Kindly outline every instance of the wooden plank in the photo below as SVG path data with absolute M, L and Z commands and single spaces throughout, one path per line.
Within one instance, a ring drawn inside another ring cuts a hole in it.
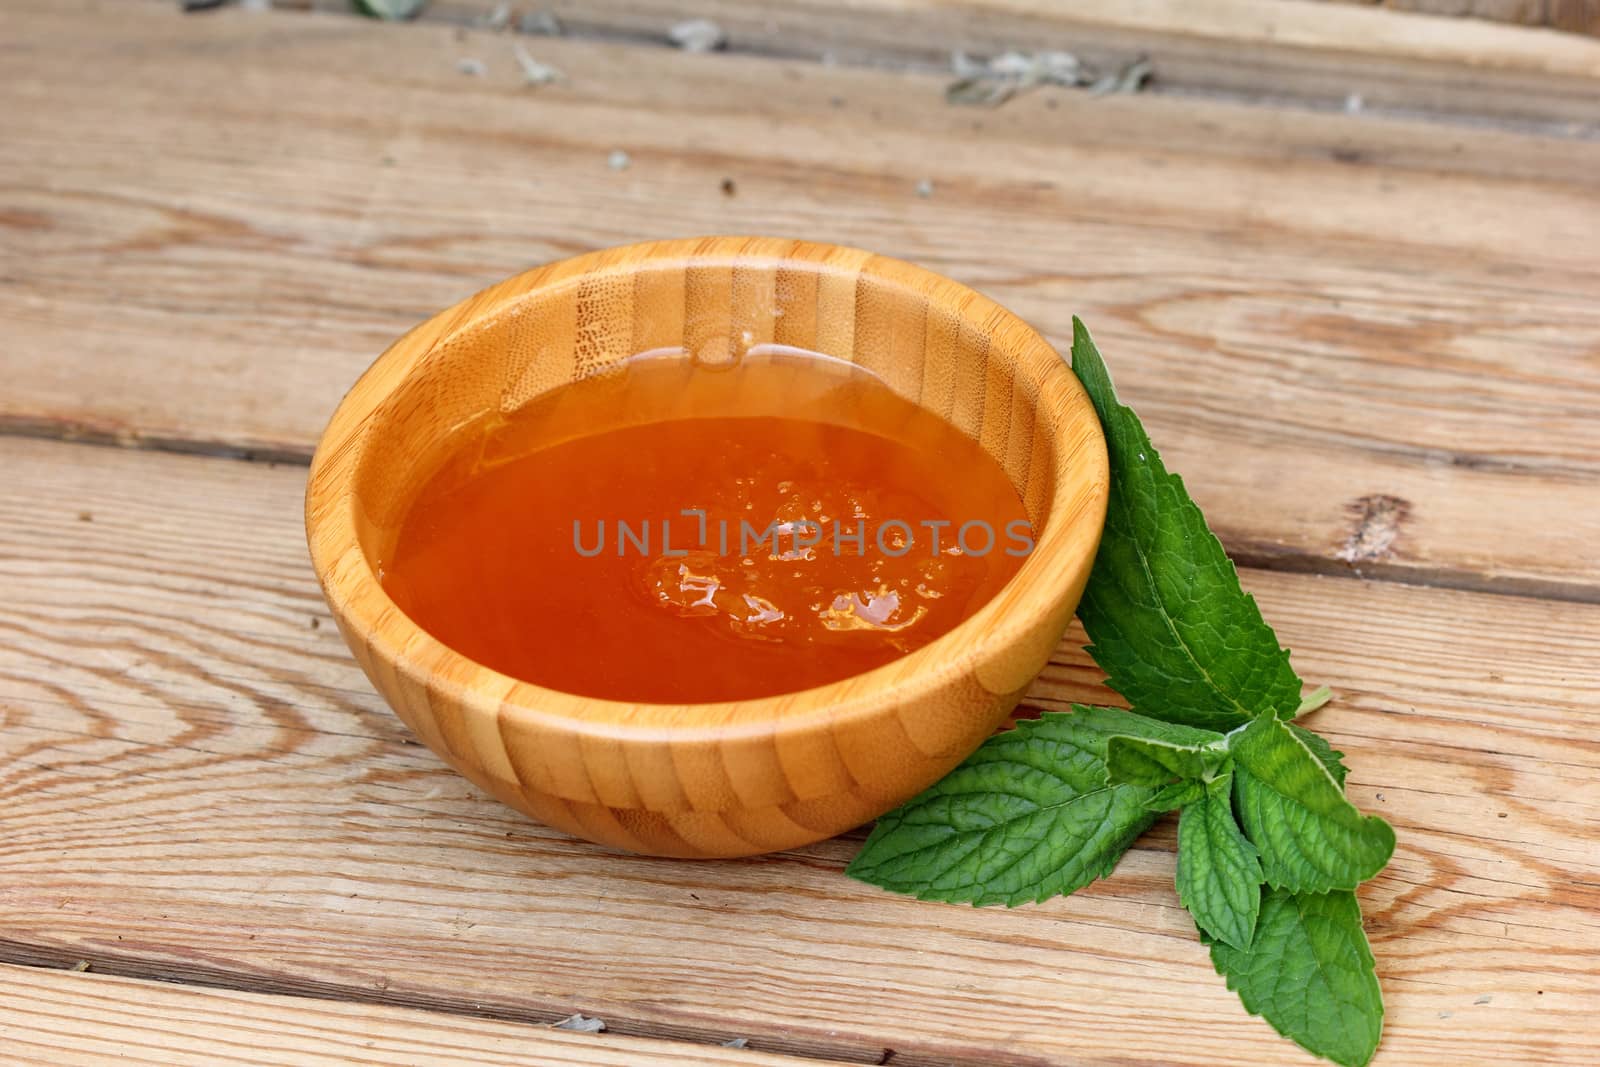
M 298 1067 L 444 1067 L 451 1065 L 583 1065 L 587 1067 L 698 1067 L 705 1064 L 738 1067 L 805 1067 L 828 1062 L 699 1044 L 567 1032 L 540 1027 L 371 1004 L 263 994 L 0 964 L 0 1043 L 6 1063 L 52 1065 L 151 1064 L 160 1067 L 212 1067 L 217 1064 Z
M 1600 37 L 1600 3 L 1595 0 L 1335 0 L 1347 3 L 1377 4 L 1389 10 L 1448 16 L 1466 16 L 1533 26 L 1543 26 Z
M 1595 99 L 1600 90 L 1600 42 L 1553 32 L 1467 20 L 1444 22 L 1432 14 L 1300 0 L 1081 0 L 1067 5 L 1029 0 L 965 0 L 929 5 L 907 0 L 799 0 L 774 7 L 733 0 L 702 0 L 692 8 L 693 17 L 712 18 L 727 31 L 730 50 L 854 63 L 947 67 L 951 51 L 988 54 L 1009 49 L 1070 51 L 1109 70 L 1143 54 L 1154 62 L 1156 91 L 1202 92 L 1337 107 L 1354 94 L 1367 106 L 1453 116 L 1595 126 Z M 523 0 L 506 7 L 511 28 L 532 12 L 551 11 L 567 33 L 667 42 L 667 29 L 691 14 L 672 0 Z M 502 5 L 499 0 L 430 0 L 424 18 L 484 26 Z M 341 10 L 340 0 L 286 0 L 287 6 Z
M 570 72 L 569 85 L 522 89 L 504 37 L 289 13 L 178 18 L 171 6 L 19 2 L 0 106 L 6 239 L 0 246 L 1 425 L 37 433 L 305 457 L 338 397 L 375 353 L 422 316 L 524 266 L 584 249 L 672 233 L 771 231 L 854 243 L 924 263 L 985 290 L 1065 344 L 1074 311 L 1094 326 L 1122 386 L 1237 555 L 1254 562 L 1590 599 L 1600 598 L 1600 299 L 1600 252 L 1590 225 L 1600 182 L 1600 144 L 1192 102 L 1040 93 L 981 115 L 942 104 L 939 79 L 576 41 L 539 42 L 538 55 Z M 457 72 L 463 55 L 491 63 L 484 79 Z M 615 148 L 632 153 L 628 170 L 606 167 Z
M 1241 1010 L 1216 976 L 1174 896 L 1170 826 L 1147 836 L 1111 878 L 1069 898 L 1008 911 L 925 904 L 883 893 L 842 876 L 859 835 L 750 861 L 697 863 L 628 858 L 548 832 L 483 797 L 413 742 L 372 694 L 329 625 L 305 557 L 299 513 L 302 469 L 0 438 L 0 772 L 0 956 L 16 962 L 92 962 L 97 970 L 477 1012 L 541 1022 L 580 1010 L 623 1032 L 715 1040 L 747 1035 L 757 1047 L 853 1060 L 951 1064 L 1309 1062 Z M 1309 680 L 1339 691 L 1316 723 L 1349 757 L 1353 799 L 1394 821 L 1400 841 L 1393 865 L 1361 891 L 1389 1008 L 1386 1060 L 1411 1064 L 1472 1062 L 1488 1047 L 1505 1063 L 1592 1064 L 1600 1052 L 1591 1006 L 1600 962 L 1600 855 L 1592 846 L 1600 805 L 1600 607 L 1249 570 L 1243 575 Z M 1035 708 L 1103 695 L 1073 633 L 1028 698 Z

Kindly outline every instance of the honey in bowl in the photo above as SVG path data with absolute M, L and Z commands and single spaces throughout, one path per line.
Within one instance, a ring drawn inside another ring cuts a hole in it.
M 383 588 L 412 620 L 458 653 L 515 678 L 582 696 L 641 703 L 704 703 L 758 698 L 823 685 L 878 667 L 934 641 L 980 608 L 1017 572 L 1032 545 L 1032 532 L 1015 488 L 995 460 L 951 424 L 899 396 L 860 367 L 812 353 L 765 345 L 736 360 L 708 363 L 675 351 L 639 355 L 607 373 L 562 387 L 509 413 L 491 412 L 450 434 L 379 564 Z

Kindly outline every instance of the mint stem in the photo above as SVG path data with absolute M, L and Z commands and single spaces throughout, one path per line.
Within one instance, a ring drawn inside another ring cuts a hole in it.
M 1293 718 L 1299 718 L 1317 710 L 1324 706 L 1332 699 L 1333 693 L 1329 686 L 1323 685 L 1304 697 L 1295 711 Z

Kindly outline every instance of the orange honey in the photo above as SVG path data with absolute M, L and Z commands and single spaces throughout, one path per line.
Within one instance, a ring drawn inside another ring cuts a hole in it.
M 729 364 L 706 365 L 675 352 L 636 357 L 612 372 L 548 392 L 509 414 L 494 412 L 457 430 L 439 455 L 378 563 L 382 585 L 400 609 L 445 645 L 509 676 L 583 696 L 647 703 L 697 703 L 746 699 L 811 688 L 878 667 L 939 638 L 993 597 L 1020 567 L 1033 541 L 1022 503 L 1002 468 L 960 430 L 897 395 L 869 373 L 826 357 L 768 346 Z

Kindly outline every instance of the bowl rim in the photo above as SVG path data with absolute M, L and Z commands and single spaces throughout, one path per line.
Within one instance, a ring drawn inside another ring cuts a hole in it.
M 603 249 L 546 263 L 498 282 L 426 319 L 394 342 L 364 371 L 337 406 L 312 458 L 305 498 L 306 532 L 314 570 L 347 642 L 428 693 L 499 721 L 503 717 L 600 741 L 699 743 L 831 729 L 899 707 L 912 708 L 960 675 L 981 676 L 1008 647 L 1082 590 L 1097 551 L 1109 495 L 1109 467 L 1104 436 L 1092 403 L 1065 360 L 1033 327 L 985 295 L 923 267 L 860 249 L 799 239 L 733 236 L 658 240 Z M 707 265 L 778 267 L 790 262 L 889 283 L 952 311 L 988 339 L 990 351 L 1004 353 L 1008 366 L 1027 370 L 1035 388 L 1033 433 L 1051 433 L 1056 477 L 1048 492 L 1048 518 L 1024 564 L 990 600 L 933 642 L 878 667 L 814 688 L 743 700 L 714 703 L 658 704 L 618 701 L 550 689 L 494 670 L 446 646 L 401 611 L 387 595 L 359 539 L 353 485 L 377 412 L 421 362 L 443 345 L 515 314 L 521 302 L 604 272 L 633 273 L 645 265 L 664 266 L 687 261 Z

